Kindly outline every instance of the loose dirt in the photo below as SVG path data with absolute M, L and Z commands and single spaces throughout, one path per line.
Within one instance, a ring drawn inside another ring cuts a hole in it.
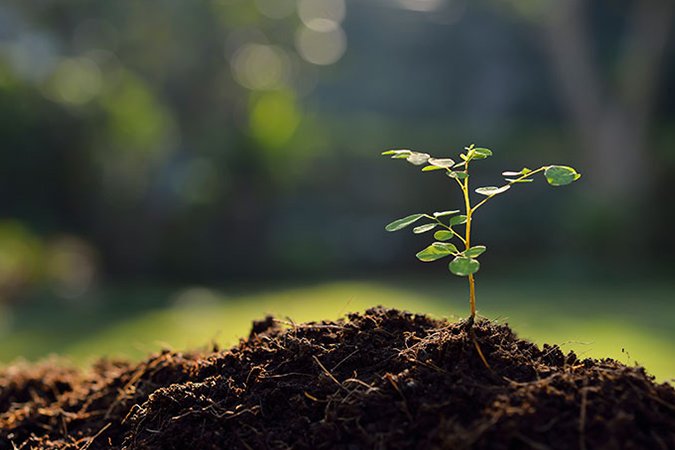
M 78 371 L 47 362 L 39 365 L 16 365 L 0 371 L 0 449 L 9 449 L 327 449 L 643 449 L 675 449 L 675 389 L 667 384 L 658 384 L 639 367 L 629 367 L 612 360 L 579 359 L 574 353 L 565 354 L 556 346 L 538 346 L 518 338 L 508 326 L 481 320 L 472 328 L 491 369 L 484 366 L 464 325 L 377 307 L 336 322 L 293 324 L 268 318 L 254 324 L 250 337 L 231 350 L 187 354 L 165 351 L 140 363 L 101 361 L 88 371 Z

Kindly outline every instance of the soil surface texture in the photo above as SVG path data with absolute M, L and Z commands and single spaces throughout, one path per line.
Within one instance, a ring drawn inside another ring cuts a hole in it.
M 468 333 L 466 325 L 383 308 L 375 308 L 336 322 L 295 324 L 270 318 L 254 323 L 250 337 L 231 350 L 187 354 L 165 351 L 140 363 L 101 361 L 86 372 L 47 362 L 36 365 L 16 365 L 0 370 L 0 449 L 203 449 L 574 449 L 675 449 L 675 389 L 667 384 L 658 384 L 639 367 L 629 367 L 612 360 L 579 359 L 574 353 L 565 354 L 556 346 L 538 346 L 518 338 L 508 326 L 480 320 Z M 490 368 L 482 362 L 472 336 L 479 345 Z

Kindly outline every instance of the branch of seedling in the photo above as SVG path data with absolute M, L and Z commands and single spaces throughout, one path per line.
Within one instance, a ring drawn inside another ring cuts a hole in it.
M 418 213 L 393 221 L 384 228 L 388 231 L 398 231 L 422 219 L 428 219 L 430 222 L 414 227 L 412 233 L 421 234 L 436 229 L 433 236 L 437 240 L 416 254 L 417 258 L 424 262 L 435 261 L 450 256 L 454 257 L 449 264 L 449 271 L 458 276 L 466 276 L 469 284 L 469 293 L 470 315 L 466 322 L 468 330 L 473 334 L 472 328 L 476 314 L 475 273 L 481 268 L 477 258 L 487 250 L 484 245 L 472 245 L 471 232 L 474 215 L 479 208 L 496 196 L 507 191 L 515 184 L 532 182 L 535 175 L 543 172 L 546 181 L 553 186 L 563 186 L 578 180 L 581 176 L 573 167 L 558 165 L 546 165 L 534 170 L 524 168 L 519 171 L 506 171 L 502 173 L 506 183 L 501 186 L 486 186 L 475 189 L 476 193 L 486 197 L 472 206 L 470 191 L 470 177 L 469 168 L 472 161 L 482 160 L 492 156 L 492 151 L 486 148 L 477 148 L 473 144 L 464 148 L 465 152 L 460 154 L 461 161 L 457 163 L 451 158 L 434 158 L 428 154 L 407 150 L 391 150 L 381 153 L 395 159 L 403 159 L 416 166 L 424 165 L 422 172 L 442 171 L 458 185 L 462 192 L 464 201 L 464 214 L 459 209 L 435 212 L 432 214 Z M 489 366 L 474 337 L 474 343 L 479 354 L 485 365 Z M 455 238 L 460 241 L 464 248 L 460 251 L 453 243 L 447 242 Z M 464 237 L 453 228 L 464 225 Z

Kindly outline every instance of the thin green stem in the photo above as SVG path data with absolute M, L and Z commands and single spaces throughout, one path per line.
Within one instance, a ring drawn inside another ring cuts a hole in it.
M 460 235 L 453 230 L 451 228 L 450 231 L 452 231 L 455 237 L 456 237 L 462 241 L 462 242 L 466 247 L 466 240 Z
M 470 200 L 469 177 L 467 176 L 461 184 L 465 202 L 467 220 L 465 226 L 465 237 L 464 239 L 465 251 L 470 248 L 471 236 L 472 215 L 474 210 L 472 209 Z M 470 303 L 470 319 L 472 323 L 476 313 L 475 288 L 475 282 L 473 274 L 468 275 Z M 468 174 L 469 162 L 467 161 L 465 165 L 465 173 Z
M 537 173 L 544 171 L 549 166 L 542 166 L 542 167 L 523 175 L 520 177 L 511 181 L 502 187 L 506 186 L 510 186 L 530 177 L 531 176 Z M 484 204 L 498 194 L 493 194 L 488 196 L 480 202 L 473 207 L 472 212 L 474 212 Z
M 464 238 L 460 235 L 448 225 L 442 222 L 439 218 L 426 215 L 424 216 L 432 218 L 437 222 L 437 224 L 444 228 L 453 233 L 453 237 L 459 238 L 464 244 L 465 242 Z

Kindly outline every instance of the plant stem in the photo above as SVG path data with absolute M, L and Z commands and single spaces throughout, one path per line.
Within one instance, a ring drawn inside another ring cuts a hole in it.
M 465 226 L 465 236 L 464 241 L 465 247 L 465 251 L 470 248 L 471 233 L 472 215 L 473 211 L 470 200 L 469 192 L 469 179 L 468 177 L 463 180 L 462 188 L 464 196 L 467 220 Z M 468 275 L 470 303 L 470 322 L 472 323 L 476 315 L 475 286 L 474 274 Z M 468 160 L 465 166 L 465 170 L 468 174 Z
M 546 170 L 548 166 L 542 166 L 542 167 L 521 176 L 506 184 L 506 185 L 510 186 L 530 177 L 533 175 Z M 492 194 L 487 197 L 473 207 L 472 212 L 475 211 L 484 204 L 498 194 Z

